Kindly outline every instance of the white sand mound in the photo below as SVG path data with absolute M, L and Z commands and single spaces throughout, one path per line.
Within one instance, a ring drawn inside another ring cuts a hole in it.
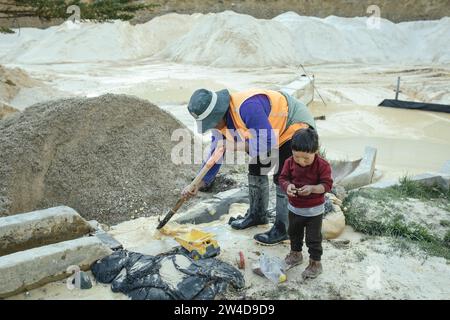
M 20 34 L 0 35 L 0 59 L 6 63 L 45 63 L 90 62 L 126 60 L 150 57 L 162 58 L 170 61 L 226 67 L 243 67 L 296 65 L 300 63 L 345 62 L 424 64 L 431 63 L 450 63 L 450 18 L 446 17 L 435 21 L 423 21 L 405 22 L 396 24 L 384 19 L 380 20 L 379 28 L 370 28 L 367 17 L 343 18 L 332 16 L 323 19 L 314 17 L 300 16 L 292 11 L 282 14 L 270 20 L 260 19 L 230 11 L 220 13 L 185 15 L 171 14 L 158 17 L 144 24 L 132 25 L 128 22 L 116 21 L 112 23 L 87 23 L 75 24 L 68 22 L 43 30 L 31 28 L 21 29 Z
M 205 64 L 217 66 L 258 66 L 275 65 L 279 66 L 295 63 L 295 47 L 293 39 L 289 31 L 280 23 L 276 21 L 257 19 L 249 15 L 239 14 L 229 11 L 217 14 L 209 14 L 201 18 L 195 25 L 190 32 L 177 41 L 173 42 L 160 56 L 178 62 Z
M 303 16 L 290 12 L 278 16 L 271 20 L 256 19 L 250 16 L 227 11 L 222 13 L 207 15 L 199 19 L 191 31 L 164 50 L 161 56 L 169 60 L 186 63 L 194 63 L 226 67 L 295 65 L 300 63 L 344 62 L 387 63 L 446 63 L 450 61 L 450 17 L 435 21 L 423 21 L 395 24 L 383 18 L 378 28 L 369 28 L 366 17 L 344 18 L 331 16 L 324 19 Z
M 148 57 L 166 47 L 167 43 L 176 39 L 188 31 L 198 15 L 187 15 L 169 14 L 154 19 L 144 24 L 132 25 L 128 22 L 116 21 L 109 23 L 100 23 L 86 22 L 79 24 L 75 24 L 69 21 L 57 26 L 42 30 L 33 28 L 24 28 L 20 30 L 20 37 L 16 34 L 0 36 L 0 54 L 4 53 L 1 61 L 27 64 L 46 63 L 87 62 L 126 60 Z
M 450 63 L 450 17 L 446 17 L 439 20 L 433 21 L 421 21 L 400 23 L 398 26 L 404 33 L 409 35 L 410 39 L 409 47 L 404 49 L 407 51 L 419 60 L 423 60 L 424 62 L 428 62 L 446 64 Z
M 387 20 L 383 19 L 380 25 L 380 29 L 369 29 L 366 24 L 367 19 L 363 17 L 349 18 L 342 18 L 333 16 L 323 19 L 312 17 L 304 17 L 292 12 L 289 12 L 273 18 L 278 21 L 292 32 L 297 48 L 297 57 L 300 61 L 313 62 L 355 62 L 396 61 L 404 57 L 404 53 L 398 56 L 404 46 L 408 46 L 408 37 L 397 29 L 395 24 Z

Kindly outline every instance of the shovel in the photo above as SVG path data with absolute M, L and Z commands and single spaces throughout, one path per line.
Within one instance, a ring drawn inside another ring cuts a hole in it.
M 216 163 L 222 156 L 225 150 L 223 145 L 217 146 L 214 152 L 200 171 L 194 179 L 189 186 L 189 190 L 194 190 L 201 181 L 206 174 Z M 182 205 L 187 199 L 187 197 L 181 197 L 176 203 L 174 207 L 167 213 L 162 221 L 160 221 L 156 229 L 158 230 L 165 226 Z

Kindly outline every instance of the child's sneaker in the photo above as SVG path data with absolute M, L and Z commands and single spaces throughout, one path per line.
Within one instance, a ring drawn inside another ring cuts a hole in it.
M 290 251 L 290 253 L 286 256 L 285 261 L 286 264 L 288 268 L 289 269 L 302 263 L 303 259 L 302 252 L 300 251 Z
M 309 278 L 315 278 L 320 274 L 322 273 L 322 266 L 320 261 L 315 261 L 311 259 L 310 258 L 309 264 L 305 270 L 302 274 L 302 275 L 304 279 Z

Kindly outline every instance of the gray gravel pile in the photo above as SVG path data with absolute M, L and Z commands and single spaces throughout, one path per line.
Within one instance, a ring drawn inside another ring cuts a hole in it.
M 0 121 L 0 216 L 9 215 L 64 204 L 77 210 L 83 217 L 110 224 L 127 220 L 131 217 L 145 216 L 163 213 L 177 201 L 179 190 L 195 176 L 197 166 L 189 165 L 175 165 L 171 160 L 172 147 L 178 142 L 171 142 L 172 131 L 184 126 L 168 114 L 149 102 L 131 96 L 107 94 L 99 97 L 62 99 L 37 104 L 25 110 Z

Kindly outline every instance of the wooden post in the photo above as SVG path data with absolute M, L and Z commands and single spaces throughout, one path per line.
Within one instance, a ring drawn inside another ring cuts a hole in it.
M 398 77 L 397 82 L 397 86 L 396 91 L 395 100 L 398 100 L 398 96 L 400 91 L 400 77 Z

